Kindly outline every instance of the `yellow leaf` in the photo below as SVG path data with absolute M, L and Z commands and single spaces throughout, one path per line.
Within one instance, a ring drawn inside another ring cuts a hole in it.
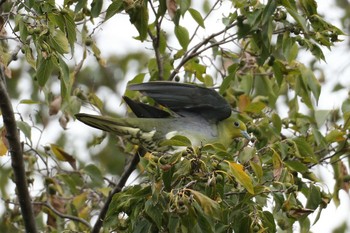
M 8 142 L 6 136 L 6 128 L 2 127 L 4 128 L 0 129 L 0 138 L 1 136 L 0 143 L 0 156 L 2 156 L 6 155 L 6 154 L 8 150 Z
M 248 96 L 246 95 L 240 95 L 239 98 L 238 103 L 238 107 L 239 111 L 245 112 L 245 110 L 250 103 L 251 102 Z
M 76 169 L 76 165 L 75 162 L 76 162 L 75 158 L 63 150 L 63 148 L 59 147 L 60 146 L 54 144 L 50 144 L 51 150 L 55 156 L 58 160 L 67 162 L 75 169 Z
M 211 199 L 205 195 L 197 191 L 190 189 L 186 189 L 188 190 L 193 194 L 194 198 L 199 204 L 202 208 L 204 212 L 208 215 L 213 217 L 217 219 L 219 219 L 221 218 L 220 213 L 220 208 L 219 204 L 215 201 Z
M 239 184 L 240 183 L 244 188 L 246 188 L 249 193 L 254 194 L 254 189 L 252 181 L 249 175 L 245 172 L 244 171 L 244 167 L 240 164 L 233 162 L 227 161 L 227 160 L 225 161 L 229 164 L 231 173 L 235 178 Z
M 6 155 L 6 154 L 8 150 L 6 146 L 5 145 L 1 139 L 0 142 L 0 156 L 2 156 Z

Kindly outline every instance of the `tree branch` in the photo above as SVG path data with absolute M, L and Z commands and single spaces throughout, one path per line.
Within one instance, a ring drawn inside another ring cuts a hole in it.
M 4 125 L 6 129 L 6 137 L 10 145 L 9 152 L 11 156 L 11 163 L 14 175 L 14 181 L 16 185 L 16 189 L 24 223 L 26 232 L 31 233 L 35 233 L 37 232 L 31 199 L 29 194 L 25 169 L 23 158 L 22 148 L 18 131 L 12 107 L 10 98 L 7 92 L 5 81 L 5 75 L 2 65 L 0 68 L 0 107 L 2 114 Z
M 107 198 L 106 202 L 102 208 L 97 220 L 92 230 L 91 229 L 91 233 L 99 233 L 101 228 L 110 204 L 114 195 L 115 194 L 120 192 L 125 185 L 126 182 L 131 174 L 136 168 L 136 167 L 140 160 L 140 155 L 141 157 L 147 152 L 140 148 L 139 148 L 137 152 L 134 155 L 125 168 L 121 177 L 117 185 L 112 191 Z
M 154 13 L 156 18 L 156 25 L 155 23 L 156 29 L 156 35 L 153 35 L 151 31 L 149 30 L 148 29 L 148 33 L 152 41 L 152 45 L 154 50 L 157 63 L 158 71 L 158 79 L 160 80 L 164 80 L 164 73 L 162 57 L 159 49 L 161 26 L 160 28 L 162 21 L 163 18 L 162 18 L 158 21 L 157 15 L 151 0 L 149 2 Z
M 204 22 L 214 10 L 217 5 L 217 4 L 221 2 L 221 0 L 217 0 L 206 15 L 203 19 Z M 194 32 L 189 41 L 189 43 L 191 43 L 200 27 L 200 25 L 197 25 L 197 26 Z
M 218 45 L 223 44 L 228 42 L 227 39 L 228 38 L 232 36 L 228 36 L 228 37 L 223 39 L 222 41 L 214 43 L 211 45 L 204 48 L 200 50 L 200 49 L 216 37 L 224 33 L 233 27 L 237 25 L 237 23 L 233 23 L 222 30 L 209 36 L 199 43 L 187 51 L 178 65 L 169 76 L 169 80 L 173 80 L 174 78 L 181 68 L 183 66 L 190 60 L 206 50 Z
M 55 214 L 61 218 L 68 219 L 78 222 L 79 222 L 85 225 L 90 229 L 91 227 L 91 225 L 85 220 L 81 218 L 75 216 L 64 214 L 59 211 L 52 206 L 51 204 L 43 202 L 33 202 L 34 205 L 41 205 L 46 207 L 52 211 Z

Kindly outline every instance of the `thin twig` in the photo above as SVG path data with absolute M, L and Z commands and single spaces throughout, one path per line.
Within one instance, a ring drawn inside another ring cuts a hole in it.
M 156 12 L 152 3 L 152 1 L 149 1 L 149 2 L 154 13 L 156 17 L 156 25 L 155 23 L 156 29 L 156 35 L 153 35 L 151 31 L 149 30 L 148 29 L 148 33 L 152 41 L 152 45 L 154 50 L 157 63 L 158 71 L 158 78 L 159 80 L 163 80 L 164 79 L 164 75 L 163 62 L 161 54 L 159 49 L 160 41 L 161 23 L 163 18 L 161 17 L 159 21 L 158 20 L 156 13 Z
M 104 221 L 106 215 L 110 204 L 114 195 L 115 194 L 120 192 L 125 185 L 126 182 L 131 174 L 136 168 L 137 165 L 140 160 L 140 156 L 142 156 L 146 153 L 143 149 L 139 148 L 139 149 L 133 156 L 125 168 L 123 174 L 122 174 L 117 186 L 113 189 L 107 198 L 106 202 L 102 208 L 97 220 L 91 231 L 91 233 L 99 233 Z
M 169 80 L 173 80 L 173 79 L 177 74 L 180 70 L 188 61 L 197 56 L 201 53 L 211 48 L 228 42 L 233 40 L 234 39 L 230 39 L 229 41 L 226 40 L 234 35 L 229 36 L 218 42 L 212 44 L 202 49 L 201 48 L 207 44 L 213 39 L 218 36 L 224 33 L 233 27 L 237 25 L 237 23 L 233 23 L 222 30 L 209 36 L 199 43 L 187 51 L 178 65 L 169 76 Z
M 33 202 L 33 205 L 39 205 L 44 206 L 48 208 L 55 214 L 61 218 L 65 219 L 69 219 L 74 221 L 79 222 L 85 225 L 90 229 L 91 229 L 91 227 L 90 223 L 83 219 L 75 216 L 69 215 L 62 213 L 56 209 L 50 204 L 46 202 Z
M 209 16 L 215 8 L 218 3 L 222 1 L 221 0 L 217 0 L 215 3 L 204 18 L 203 19 L 204 22 Z M 190 44 L 191 42 L 194 38 L 197 33 L 197 32 L 199 29 L 200 25 L 197 25 L 197 26 L 189 41 Z
M 9 152 L 11 156 L 11 163 L 14 175 L 14 182 L 16 186 L 18 197 L 26 232 L 31 233 L 35 233 L 37 232 L 34 214 L 28 187 L 26 174 L 23 157 L 23 153 L 22 146 L 17 128 L 16 122 L 10 98 L 7 92 L 5 84 L 5 75 L 3 69 L 3 65 L 0 68 L 0 107 L 2 114 L 3 121 L 7 132 L 6 137 L 10 145 Z

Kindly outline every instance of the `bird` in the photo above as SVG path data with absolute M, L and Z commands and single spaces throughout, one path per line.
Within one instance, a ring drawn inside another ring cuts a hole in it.
M 227 101 L 215 90 L 194 84 L 182 83 L 167 81 L 153 81 L 137 84 L 131 84 L 127 88 L 132 91 L 138 91 L 154 100 L 160 107 L 147 104 L 133 100 L 124 95 L 123 98 L 136 117 L 121 118 L 115 118 L 104 116 L 79 113 L 75 115 L 78 120 L 92 127 L 121 136 L 133 144 L 140 146 L 149 152 L 164 152 L 175 150 L 174 147 L 164 142 L 177 135 L 183 136 L 190 140 L 192 146 L 199 146 L 211 143 L 220 143 L 226 147 L 230 145 L 235 138 L 243 137 L 250 140 L 246 125 L 242 121 L 238 120 L 236 115 L 232 113 L 231 107 Z

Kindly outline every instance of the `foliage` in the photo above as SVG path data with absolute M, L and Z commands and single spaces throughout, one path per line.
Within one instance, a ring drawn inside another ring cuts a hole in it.
M 104 233 L 116 229 L 121 232 L 274 232 L 280 229 L 291 232 L 295 223 L 299 223 L 301 232 L 308 232 L 331 200 L 339 204 L 339 190 L 349 191 L 348 159 L 349 145 L 350 99 L 344 100 L 340 109 L 320 110 L 316 107 L 323 87 L 310 66 L 299 61 L 299 56 L 309 53 L 317 60 L 326 60 L 322 48 L 331 49 L 344 33 L 318 15 L 316 0 L 222 1 L 205 1 L 201 4 L 189 1 L 133 1 L 65 0 L 62 6 L 53 0 L 45 1 L 26 0 L 2 2 L 2 10 L 7 16 L 1 16 L 2 38 L 9 32 L 14 38 L 12 42 L 1 40 L 0 60 L 8 77 L 8 90 L 14 99 L 19 99 L 19 106 L 29 106 L 24 112 L 19 112 L 18 125 L 23 140 L 28 183 L 42 188 L 32 194 L 37 224 L 41 231 L 90 231 L 96 216 L 116 183 L 107 177 L 121 173 L 124 158 L 136 152 L 134 146 L 100 134 L 84 144 L 91 149 L 91 162 L 87 162 L 78 156 L 80 149 L 69 139 L 69 120 L 85 106 L 106 115 L 118 115 L 106 107 L 98 96 L 99 90 L 114 90 L 133 64 L 136 73 L 130 84 L 149 80 L 172 80 L 197 83 L 216 88 L 240 113 L 254 139 L 251 143 L 237 139 L 229 149 L 215 143 L 197 148 L 189 146 L 187 150 L 174 154 L 146 154 L 139 163 L 140 183 L 128 187 L 113 196 L 104 224 Z M 103 58 L 94 37 L 103 23 L 125 13 L 129 16 L 130 24 L 139 33 L 134 39 L 153 48 L 151 55 L 148 51 L 130 53 L 123 57 Z M 1 182 L 0 190 L 7 210 L 1 217 L 0 230 L 6 231 L 22 230 L 21 215 L 17 205 L 18 201 L 6 189 L 13 171 L 7 166 L 0 165 Z M 61 127 L 68 130 L 60 133 L 52 144 L 41 147 L 40 140 L 33 136 L 33 130 L 43 135 L 50 115 L 58 115 Z M 332 166 L 336 183 L 333 191 L 323 188 L 322 182 L 315 172 L 317 166 Z M 225 9 L 217 30 L 210 35 L 204 34 L 210 18 L 218 9 Z M 20 94 L 16 88 L 29 74 L 31 89 L 26 95 Z M 0 148 L 3 155 L 7 150 L 4 128 Z M 198 26 L 192 30 L 184 24 L 189 16 Z M 315 222 L 311 222 L 307 215 L 317 212 Z M 94 56 L 96 64 L 87 64 L 87 58 Z M 174 143 L 188 143 L 187 139 L 179 137 Z M 92 147 L 101 144 L 103 148 L 98 153 Z M 127 91 L 129 97 L 143 98 Z M 11 67 L 17 58 L 20 65 Z M 199 33 L 204 33 L 199 41 Z M 18 47 L 12 50 L 13 43 Z

